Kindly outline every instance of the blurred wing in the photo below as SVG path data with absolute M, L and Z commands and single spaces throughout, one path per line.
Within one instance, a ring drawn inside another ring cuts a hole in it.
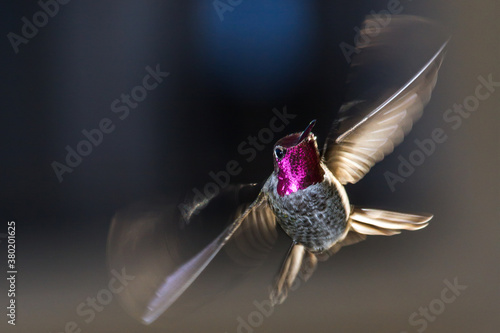
M 249 211 L 247 216 L 242 222 L 240 227 L 235 232 L 224 248 L 224 251 L 232 261 L 245 268 L 251 268 L 259 266 L 265 260 L 272 249 L 278 236 L 276 226 L 275 215 L 267 204 L 262 204 Z M 243 205 L 236 211 L 236 216 L 243 215 L 247 209 L 247 205 Z
M 339 118 L 326 143 L 324 153 L 326 163 L 337 179 L 343 184 L 357 182 L 369 171 L 372 166 L 393 151 L 394 147 L 399 144 L 410 130 L 413 124 L 421 115 L 424 107 L 428 102 L 437 79 L 437 74 L 443 59 L 447 42 L 445 42 L 414 76 L 388 97 L 356 100 L 344 104 L 339 111 Z M 390 29 L 381 32 L 378 39 L 373 39 L 371 43 L 362 47 L 360 51 L 361 63 L 356 61 L 353 65 L 358 71 L 363 62 L 367 62 L 370 55 L 382 57 L 377 51 L 381 48 L 387 49 L 391 41 L 391 34 L 396 27 L 389 25 Z M 407 25 L 417 19 L 410 17 L 401 21 Z M 376 92 L 382 95 L 388 91 L 382 91 Z M 369 25 L 369 18 L 365 24 Z M 393 19 L 397 27 L 397 20 Z M 368 52 L 367 56 L 362 52 Z
M 171 275 L 167 276 L 161 286 L 155 293 L 142 316 L 143 323 L 149 324 L 153 322 L 175 302 L 180 295 L 185 291 L 200 274 L 230 238 L 249 214 L 264 202 L 264 197 L 260 196 L 253 204 L 249 206 L 246 210 L 214 240 L 196 255 L 174 271 Z
M 241 202 L 236 211 L 237 217 L 231 224 L 215 234 L 211 229 L 219 229 L 214 220 L 222 217 L 221 210 L 231 202 L 235 204 L 242 200 L 227 200 L 239 193 L 241 189 L 233 187 L 225 188 L 218 197 L 211 198 L 211 202 L 203 204 L 206 208 L 199 210 L 186 222 L 181 216 L 180 206 L 160 204 L 135 206 L 117 213 L 113 219 L 108 240 L 108 258 L 110 270 L 124 270 L 135 278 L 118 295 L 125 309 L 134 317 L 146 324 L 152 323 L 174 303 L 188 288 L 207 266 L 226 243 L 232 244 L 236 239 L 248 239 L 251 232 L 253 238 L 260 237 L 261 243 L 255 239 L 235 252 L 226 250 L 241 262 L 248 260 L 254 264 L 264 256 L 265 252 L 259 245 L 266 249 L 271 247 L 275 238 L 274 217 L 265 203 L 265 196 L 261 191 L 255 201 L 249 205 Z M 229 277 L 224 277 L 222 287 L 226 286 Z M 242 231 L 237 231 L 242 226 Z

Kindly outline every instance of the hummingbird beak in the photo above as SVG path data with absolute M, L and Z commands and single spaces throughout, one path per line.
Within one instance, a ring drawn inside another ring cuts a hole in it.
M 308 136 L 311 132 L 316 122 L 315 118 L 314 120 L 311 121 L 307 127 L 302 133 L 299 138 L 297 142 L 297 144 L 301 142 L 303 140 L 308 137 Z

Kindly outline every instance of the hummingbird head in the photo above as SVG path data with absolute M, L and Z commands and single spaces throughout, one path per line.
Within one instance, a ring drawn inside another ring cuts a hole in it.
M 321 182 L 324 176 L 324 171 L 320 164 L 320 158 L 315 135 L 311 132 L 317 120 L 313 120 L 303 132 L 291 134 L 277 141 L 274 147 L 274 170 L 278 177 L 277 191 L 280 196 L 284 196 L 306 188 L 311 185 Z

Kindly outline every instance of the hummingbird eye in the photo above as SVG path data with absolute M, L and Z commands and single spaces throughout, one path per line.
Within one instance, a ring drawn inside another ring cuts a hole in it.
M 275 150 L 275 155 L 278 160 L 281 160 L 284 156 L 286 152 L 284 148 L 280 147 L 277 147 Z

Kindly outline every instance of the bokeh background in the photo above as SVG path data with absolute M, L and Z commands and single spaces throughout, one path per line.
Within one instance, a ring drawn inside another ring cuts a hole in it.
M 41 7 L 34 1 L 5 1 L 1 3 L 2 59 L 1 102 L 0 232 L 6 233 L 8 220 L 17 221 L 17 326 L 11 327 L 2 313 L 1 332 L 63 332 L 67 322 L 74 321 L 82 332 L 237 332 L 239 316 L 246 319 L 256 309 L 253 301 L 267 299 L 267 288 L 287 248 L 282 240 L 264 265 L 249 274 L 240 284 L 190 314 L 146 326 L 133 320 L 114 299 L 88 324 L 75 312 L 78 305 L 107 286 L 106 242 L 111 219 L 116 210 L 148 197 L 181 195 L 210 181 L 208 172 L 223 170 L 229 160 L 239 160 L 243 170 L 232 182 L 245 183 L 262 181 L 272 172 L 272 143 L 265 146 L 249 164 L 237 150 L 239 144 L 268 125 L 275 107 L 297 115 L 277 137 L 302 130 L 311 119 L 318 119 L 315 132 L 322 143 L 342 101 L 349 66 L 339 46 L 341 42 L 353 44 L 354 30 L 369 12 L 387 9 L 389 1 L 242 1 L 219 17 L 212 1 L 129 1 L 84 2 L 75 0 L 60 6 L 59 12 L 15 53 L 7 37 L 9 31 L 21 35 L 22 17 L 30 19 Z M 497 332 L 500 321 L 499 163 L 500 87 L 455 130 L 442 120 L 445 111 L 474 93 L 480 75 L 500 82 L 500 3 L 494 0 L 466 1 L 401 1 L 402 14 L 420 15 L 437 21 L 451 32 L 452 38 L 433 96 L 421 119 L 403 143 L 358 184 L 346 188 L 354 204 L 404 211 L 427 211 L 436 214 L 428 228 L 390 238 L 376 237 L 344 250 L 320 266 L 310 281 L 303 285 L 257 327 L 251 329 L 256 332 L 416 332 L 422 325 L 412 326 L 408 317 L 441 296 L 445 279 L 456 279 L 468 288 L 424 329 L 428 332 Z M 393 192 L 386 183 L 383 172 L 397 170 L 399 154 L 406 157 L 415 149 L 414 140 L 427 138 L 436 127 L 442 127 L 449 138 Z M 51 166 L 52 161 L 64 162 L 67 144 L 74 148 L 83 137 L 81 130 L 96 128 L 102 118 L 111 118 L 116 128 L 60 183 Z M 171 74 L 121 121 L 111 110 L 111 102 L 142 82 L 146 66 L 155 67 Z M 202 282 L 207 289 L 224 271 L 211 270 Z M 0 283 L 0 304 L 5 313 L 7 282 Z M 6 271 L 6 241 L 1 241 L 2 267 Z

